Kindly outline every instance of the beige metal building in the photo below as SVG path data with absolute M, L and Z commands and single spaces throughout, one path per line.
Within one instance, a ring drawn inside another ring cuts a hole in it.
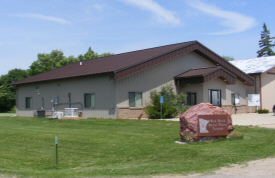
M 228 62 L 200 43 L 196 41 L 187 42 L 147 49 L 78 62 L 19 81 L 12 84 L 17 87 L 16 100 L 17 114 L 21 116 L 32 116 L 34 111 L 40 108 L 47 110 L 63 111 L 67 107 L 79 108 L 83 112 L 81 116 L 86 117 L 109 118 L 136 118 L 141 114 L 146 117 L 143 111 L 144 106 L 149 102 L 150 91 L 155 90 L 160 90 L 161 86 L 171 83 L 173 84 L 175 92 L 187 94 L 189 104 L 193 105 L 204 102 L 209 102 L 214 105 L 222 107 L 232 113 L 237 113 L 246 112 L 246 91 L 245 86 L 254 86 L 254 79 Z
M 273 94 L 275 89 L 275 56 L 270 56 L 268 57 L 264 57 L 248 59 L 241 60 L 231 61 L 230 62 L 237 67 L 242 70 L 249 75 L 254 78 L 255 82 L 255 86 L 248 86 L 246 87 L 246 91 L 247 95 L 250 94 L 260 94 L 260 108 L 263 109 L 267 109 L 271 112 L 273 112 L 273 107 L 275 104 L 275 94 Z M 252 107 L 252 112 L 256 111 L 256 107 Z

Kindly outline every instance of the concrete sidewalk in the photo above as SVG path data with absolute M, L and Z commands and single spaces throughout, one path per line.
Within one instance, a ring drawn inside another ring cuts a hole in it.
M 266 125 L 275 124 L 275 118 L 274 113 L 263 114 L 253 113 L 248 113 L 246 114 L 235 114 L 231 116 L 232 118 L 233 125 L 240 125 L 244 126 L 248 125 L 257 126 Z
M 0 113 L 0 116 L 8 116 L 13 117 L 17 115 L 14 113 Z
M 275 118 L 274 113 L 263 114 L 253 113 L 248 113 L 244 114 L 237 114 L 231 115 L 232 119 L 232 121 L 233 125 L 237 125 L 246 126 L 250 125 L 255 126 L 266 126 L 268 129 L 268 125 L 272 126 L 272 128 L 275 128 Z M 171 119 L 164 119 L 162 120 L 171 121 L 179 121 L 179 118 L 175 118 Z

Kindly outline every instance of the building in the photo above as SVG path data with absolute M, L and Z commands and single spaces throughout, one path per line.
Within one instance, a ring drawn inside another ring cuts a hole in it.
M 254 78 L 255 82 L 255 86 L 247 86 L 246 89 L 247 94 L 260 94 L 260 108 L 263 109 L 268 109 L 269 111 L 273 111 L 273 107 L 275 104 L 275 95 L 273 94 L 275 87 L 275 56 L 271 56 L 267 57 L 263 57 L 248 59 L 232 61 L 230 61 L 231 63 L 243 71 L 247 74 Z M 255 112 L 255 107 L 253 107 L 253 111 Z
M 253 86 L 255 80 L 228 62 L 200 43 L 196 41 L 187 42 L 136 51 L 105 57 L 78 62 L 50 71 L 30 77 L 12 84 L 16 87 L 16 99 L 17 115 L 24 116 L 32 116 L 34 111 L 42 107 L 47 110 L 63 110 L 68 107 L 77 107 L 83 111 L 82 117 L 113 118 L 136 118 L 141 114 L 146 117 L 143 111 L 143 107 L 149 102 L 150 91 L 155 90 L 160 90 L 161 86 L 172 83 L 176 93 L 184 93 L 188 95 L 188 101 L 190 105 L 194 105 L 198 103 L 209 102 L 214 105 L 222 107 L 232 113 L 237 113 L 246 112 L 246 93 L 245 86 Z

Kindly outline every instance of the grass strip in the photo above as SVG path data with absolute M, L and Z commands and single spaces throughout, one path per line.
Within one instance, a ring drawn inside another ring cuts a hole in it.
M 214 142 L 186 144 L 185 145 L 175 144 L 174 142 L 180 139 L 179 134 L 179 123 L 171 121 L 149 120 L 150 121 L 137 120 L 97 119 L 73 120 L 54 120 L 23 117 L 0 117 L 0 174 L 27 177 L 82 177 L 105 176 L 140 176 L 170 174 L 175 174 L 204 173 L 234 163 L 241 163 L 246 161 L 275 156 L 275 145 L 274 138 L 275 130 L 255 127 L 246 127 L 236 126 L 234 130 L 245 136 L 240 139 L 227 139 Z M 58 136 L 59 165 L 55 168 L 55 136 Z

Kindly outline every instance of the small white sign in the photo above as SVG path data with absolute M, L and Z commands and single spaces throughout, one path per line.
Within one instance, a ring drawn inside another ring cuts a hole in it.
M 248 94 L 248 106 L 260 106 L 260 95 L 258 94 Z
M 56 135 L 55 138 L 55 144 L 58 144 L 58 139 Z

